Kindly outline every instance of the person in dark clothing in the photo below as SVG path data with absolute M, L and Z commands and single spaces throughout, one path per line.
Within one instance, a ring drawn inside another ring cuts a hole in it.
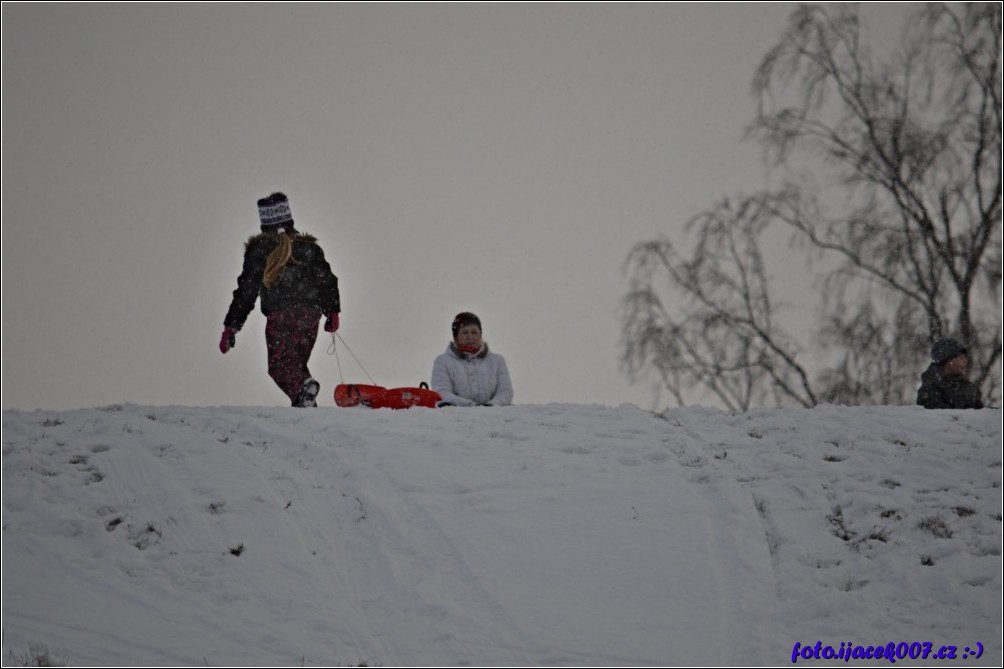
M 955 339 L 941 339 L 932 346 L 932 363 L 922 375 L 922 383 L 917 396 L 917 403 L 928 409 L 980 409 L 984 407 L 979 387 L 966 379 L 968 362 L 967 349 Z
M 307 365 L 316 340 L 321 316 L 326 316 L 325 331 L 333 333 L 339 328 L 340 301 L 337 277 L 333 273 L 315 237 L 295 230 L 287 196 L 278 192 L 257 201 L 262 233 L 250 237 L 245 246 L 243 267 L 226 316 L 219 350 L 225 354 L 236 344 L 236 337 L 259 297 L 261 310 L 267 320 L 266 335 L 269 375 L 296 407 L 315 407 L 320 385 L 311 375 Z

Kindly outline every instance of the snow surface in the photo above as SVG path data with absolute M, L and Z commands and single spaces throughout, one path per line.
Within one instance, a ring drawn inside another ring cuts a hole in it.
M 3 664 L 23 663 L 34 651 L 71 665 L 369 665 L 791 665 L 794 646 L 879 646 L 931 642 L 931 655 L 955 645 L 956 659 L 926 660 L 928 665 L 998 666 L 1002 661 L 1001 420 L 1000 411 L 927 411 L 914 407 L 819 407 L 809 410 L 762 410 L 736 416 L 703 408 L 673 409 L 660 416 L 630 406 L 526 405 L 503 408 L 381 410 L 119 405 L 62 412 L 3 412 Z M 890 665 L 889 660 L 853 660 L 848 665 Z M 831 665 L 843 662 L 799 658 L 797 664 Z

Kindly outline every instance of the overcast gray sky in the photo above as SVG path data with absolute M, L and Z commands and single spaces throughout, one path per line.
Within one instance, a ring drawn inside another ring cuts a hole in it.
M 749 90 L 755 65 L 782 32 L 794 3 L 704 4 L 35 4 L 3 3 L 3 409 L 69 409 L 123 402 L 165 405 L 285 405 L 287 400 L 265 373 L 264 319 L 256 309 L 226 357 L 216 346 L 241 263 L 243 242 L 258 230 L 256 200 L 277 189 L 287 193 L 298 229 L 317 235 L 341 283 L 343 338 L 379 384 L 399 387 L 429 379 L 433 359 L 447 347 L 453 314 L 466 309 L 480 314 L 488 344 L 508 360 L 518 403 L 659 404 L 648 385 L 631 386 L 619 369 L 619 301 L 627 287 L 622 265 L 633 243 L 662 234 L 675 235 L 686 220 L 724 196 L 758 189 L 766 183 L 758 147 L 740 138 L 755 109 Z M 321 405 L 328 405 L 340 372 L 322 331 L 310 367 L 322 384 Z M 893 38 L 910 3 L 871 6 L 865 14 Z M 349 354 L 339 348 L 345 381 L 367 382 Z

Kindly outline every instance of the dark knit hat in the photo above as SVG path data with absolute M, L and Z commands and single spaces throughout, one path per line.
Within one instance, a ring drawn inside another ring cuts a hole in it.
M 936 365 L 941 366 L 956 357 L 967 353 L 967 349 L 960 343 L 957 340 L 945 338 L 938 341 L 932 346 L 931 354 L 932 360 Z
M 257 203 L 262 232 L 272 232 L 280 228 L 292 229 L 294 225 L 287 196 L 280 192 L 275 192 L 265 198 L 259 199 Z
M 468 312 L 460 312 L 454 319 L 452 325 L 452 331 L 453 337 L 455 340 L 459 331 L 463 326 L 470 324 L 476 324 L 480 330 L 482 328 L 480 319 L 475 314 Z

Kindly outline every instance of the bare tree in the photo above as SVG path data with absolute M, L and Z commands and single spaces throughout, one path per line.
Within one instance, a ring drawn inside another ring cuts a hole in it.
M 769 161 L 784 183 L 775 190 L 721 203 L 690 221 L 687 229 L 697 240 L 687 255 L 666 238 L 636 245 L 626 262 L 632 286 L 624 301 L 623 364 L 633 379 L 653 369 L 679 403 L 698 388 L 712 393 L 730 409 L 743 410 L 758 404 L 912 403 L 930 344 L 940 336 L 956 336 L 970 348 L 975 382 L 989 385 L 990 398 L 999 400 L 1001 357 L 1001 4 L 978 3 L 962 6 L 924 5 L 909 19 L 897 52 L 880 66 L 873 61 L 855 5 L 802 6 L 793 12 L 787 29 L 757 69 L 752 87 L 759 104 L 748 134 L 763 143 Z M 768 235 L 782 232 L 790 247 L 817 261 L 814 279 L 820 310 L 809 346 L 792 335 L 794 325 L 779 323 L 778 299 L 761 250 Z
M 742 411 L 783 396 L 809 407 L 817 402 L 804 368 L 794 359 L 795 343 L 774 324 L 774 304 L 760 239 L 771 218 L 770 202 L 763 198 L 748 198 L 735 205 L 728 200 L 692 220 L 687 227 L 699 236 L 691 258 L 684 258 L 668 238 L 637 244 L 627 261 L 633 272 L 631 292 L 625 297 L 624 363 L 633 377 L 652 366 L 679 404 L 697 386 L 712 392 L 729 410 Z M 660 288 L 675 288 L 686 301 L 683 310 L 663 303 Z

